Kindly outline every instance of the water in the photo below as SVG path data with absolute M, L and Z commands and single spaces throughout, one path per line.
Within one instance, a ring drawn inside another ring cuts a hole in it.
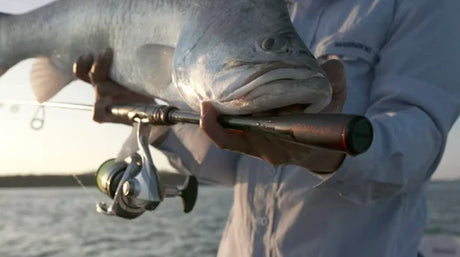
M 155 212 L 145 213 L 137 219 L 128 221 L 120 218 L 106 216 L 95 211 L 95 197 L 105 200 L 103 195 L 95 189 L 90 189 L 91 197 L 82 188 L 18 189 L 8 189 L 0 190 L 0 256 L 4 257 L 15 256 L 146 256 L 215 256 L 222 231 L 225 224 L 232 200 L 232 191 L 226 188 L 206 187 L 201 187 L 197 204 L 192 212 L 188 214 L 182 213 L 180 199 L 166 199 Z
M 460 236 L 460 182 L 456 181 L 452 182 L 433 182 L 427 187 L 428 209 L 429 209 L 428 216 L 428 223 L 424 233 L 429 234 L 439 234 Z
M 129 221 L 96 213 L 95 209 L 96 199 L 108 200 L 94 188 L 89 193 L 80 188 L 20 189 L 0 189 L 0 257 L 17 256 L 158 256 L 215 256 L 232 200 L 232 193 L 230 189 L 215 187 L 201 187 L 197 204 L 193 212 L 184 215 L 181 210 L 181 203 L 179 199 L 166 199 L 155 212 L 145 214 L 134 220 Z M 430 183 L 428 190 L 429 222 L 426 229 L 426 234 L 439 234 L 460 235 L 460 182 Z

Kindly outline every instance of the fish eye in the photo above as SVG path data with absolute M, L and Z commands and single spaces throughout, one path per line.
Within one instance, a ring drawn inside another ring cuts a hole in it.
M 264 39 L 261 43 L 261 47 L 263 50 L 267 51 L 271 50 L 275 43 L 275 39 L 271 38 L 268 38 Z
M 270 37 L 263 39 L 260 43 L 260 48 L 264 51 L 276 51 L 281 49 L 285 47 L 287 41 L 282 39 L 283 38 L 277 38 Z

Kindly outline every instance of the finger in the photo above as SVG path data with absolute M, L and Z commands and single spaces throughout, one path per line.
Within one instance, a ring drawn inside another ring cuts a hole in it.
M 334 92 L 336 92 L 340 91 L 343 84 L 344 84 L 345 78 L 344 66 L 343 65 L 340 61 L 335 59 L 331 59 L 326 62 L 322 65 L 323 70 L 325 71 L 328 79 L 331 83 L 333 87 Z
M 104 97 L 97 99 L 97 100 L 94 105 L 93 114 L 93 120 L 100 123 L 108 121 L 107 120 L 107 115 L 108 117 L 107 109 L 110 104 L 111 104 L 111 100 L 108 98 Z
M 280 145 L 278 140 L 273 140 L 268 136 L 256 133 L 247 132 L 247 139 L 249 143 L 253 148 L 255 152 L 254 155 L 259 157 L 264 160 L 276 166 L 287 163 L 290 158 L 288 149 L 284 148 Z
M 345 70 L 343 65 L 340 61 L 335 59 L 332 59 L 327 61 L 321 66 L 326 73 L 327 77 L 330 82 L 332 86 L 333 92 L 333 94 L 340 94 L 346 89 L 345 82 Z
M 107 49 L 98 55 L 96 59 L 91 68 L 91 70 L 89 74 L 91 80 L 93 84 L 104 81 L 108 79 L 108 75 L 113 58 L 113 53 L 111 49 Z
M 200 126 L 203 130 L 214 143 L 220 148 L 250 154 L 252 153 L 252 150 L 246 139 L 244 135 L 235 134 L 224 128 L 218 123 L 218 114 L 209 102 L 203 102 L 201 105 L 201 109 Z
M 332 100 L 330 104 L 326 108 L 322 110 L 322 112 L 331 113 L 338 113 L 342 112 L 343 106 L 345 102 L 347 94 L 346 85 L 345 70 L 343 65 L 339 60 L 331 59 L 322 65 L 323 70 L 326 72 L 328 79 L 331 83 L 333 92 L 332 96 Z
M 282 148 L 284 152 L 288 157 L 285 162 L 286 164 L 288 163 L 292 164 L 301 163 L 304 159 L 308 159 L 310 155 L 311 149 L 311 147 L 304 145 L 288 141 L 270 136 L 268 136 L 268 138 L 273 144 L 278 146 L 281 150 Z
M 91 69 L 94 60 L 94 56 L 91 54 L 86 54 L 81 56 L 77 59 L 77 60 L 73 65 L 73 72 L 75 76 L 79 79 L 84 81 L 88 83 L 90 83 L 89 73 Z
M 131 126 L 132 122 L 128 117 L 120 117 L 112 115 L 110 111 L 109 112 L 109 108 L 113 103 L 113 99 L 110 97 L 104 97 L 97 99 L 94 105 L 93 116 L 93 120 L 99 123 L 108 122 L 117 123 L 121 123 L 126 124 Z

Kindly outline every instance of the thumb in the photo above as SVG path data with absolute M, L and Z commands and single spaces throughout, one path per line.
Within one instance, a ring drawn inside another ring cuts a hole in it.
M 345 69 L 343 65 L 339 60 L 335 59 L 332 59 L 327 61 L 321 66 L 326 73 L 326 75 L 332 86 L 334 96 L 335 95 L 340 94 L 346 88 L 345 85 Z
M 342 109 L 346 99 L 347 94 L 346 85 L 345 69 L 343 65 L 340 61 L 335 59 L 331 59 L 322 65 L 322 67 L 326 73 L 327 77 L 331 84 L 332 88 L 332 99 L 330 104 L 326 108 L 322 110 L 322 112 L 333 113 L 338 113 L 342 112 Z

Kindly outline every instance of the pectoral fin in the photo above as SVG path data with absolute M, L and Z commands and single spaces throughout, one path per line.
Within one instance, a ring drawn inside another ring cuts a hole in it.
M 147 44 L 140 47 L 136 50 L 136 56 L 135 61 L 140 68 L 138 69 L 141 74 L 137 74 L 142 77 L 147 85 L 150 85 L 150 88 L 161 89 L 165 88 L 172 82 L 171 75 L 174 51 L 175 49 L 169 46 L 157 44 Z

